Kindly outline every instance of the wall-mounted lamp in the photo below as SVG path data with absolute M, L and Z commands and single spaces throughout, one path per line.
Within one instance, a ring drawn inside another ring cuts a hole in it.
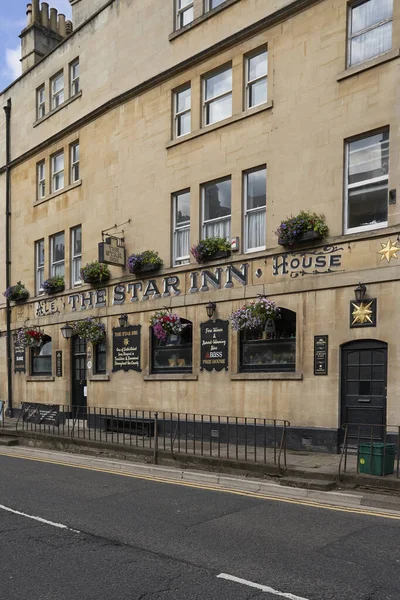
M 354 289 L 355 297 L 357 302 L 361 302 L 364 300 L 366 293 L 367 287 L 363 284 L 359 283 L 359 284 L 355 290 Z
M 73 333 L 73 329 L 68 322 L 61 328 L 61 332 L 63 336 L 63 338 L 68 340 L 71 339 Z
M 213 315 L 216 310 L 216 303 L 212 302 L 209 302 L 206 306 L 207 316 L 211 319 Z
M 120 327 L 123 328 L 125 328 L 126 327 L 128 322 L 128 318 L 127 314 L 121 314 L 118 319 Z

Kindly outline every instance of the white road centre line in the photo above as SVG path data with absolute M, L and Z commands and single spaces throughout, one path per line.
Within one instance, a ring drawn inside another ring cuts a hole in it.
M 63 524 L 53 522 L 37 516 L 27 514 L 11 508 L 4 505 L 0 504 L 0 509 L 21 516 L 40 522 L 40 523 L 49 525 L 60 529 L 64 529 L 76 533 L 80 533 L 80 531 L 71 528 Z
M 222 573 L 216 577 L 244 585 L 250 587 L 255 588 L 263 592 L 278 596 L 285 598 L 289 600 L 308 600 L 308 599 L 289 593 L 281 592 L 273 589 L 273 588 L 243 579 L 228 574 Z

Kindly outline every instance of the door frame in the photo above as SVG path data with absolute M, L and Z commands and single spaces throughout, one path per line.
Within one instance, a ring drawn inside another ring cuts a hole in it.
M 73 417 L 75 417 L 75 408 L 85 406 L 83 407 L 87 408 L 87 395 L 84 403 L 76 403 L 76 390 L 75 381 L 76 383 L 75 374 L 75 357 L 76 355 L 74 351 L 74 340 L 78 339 L 78 335 L 71 336 L 71 344 L 70 348 L 71 356 L 71 364 L 70 368 L 71 378 L 71 412 Z M 85 340 L 86 346 L 85 360 L 86 376 L 87 376 L 87 369 L 86 365 L 87 359 L 87 343 Z M 87 378 L 86 379 L 86 387 L 87 385 Z M 86 416 L 84 415 L 80 415 L 81 417 Z

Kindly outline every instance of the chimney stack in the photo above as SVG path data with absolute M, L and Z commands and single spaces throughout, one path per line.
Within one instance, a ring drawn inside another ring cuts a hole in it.
M 32 23 L 32 4 L 30 3 L 31 4 L 27 4 L 27 8 L 26 12 L 27 18 L 27 27 L 29 27 Z
M 66 26 L 65 15 L 60 13 L 59 12 L 58 19 L 58 32 L 64 39 L 66 36 Z
M 42 2 L 41 7 L 41 22 L 43 26 L 47 29 L 50 27 L 49 10 L 49 4 L 46 2 Z

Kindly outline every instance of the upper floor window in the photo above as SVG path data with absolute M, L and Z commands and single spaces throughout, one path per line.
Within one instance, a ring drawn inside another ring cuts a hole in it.
M 210 75 L 204 78 L 204 84 L 203 117 L 205 125 L 209 125 L 227 118 L 232 115 L 232 68 L 230 67 Z
M 183 27 L 193 21 L 194 17 L 194 0 L 176 0 L 176 28 L 179 29 Z
M 202 190 L 203 238 L 217 237 L 230 238 L 231 210 L 231 177 L 202 185 Z
M 42 346 L 37 348 L 31 348 L 31 374 L 39 376 L 47 376 L 52 375 L 52 340 L 50 336 L 44 335 L 44 342 Z
M 80 76 L 79 63 L 79 59 L 77 59 L 70 64 L 70 96 L 72 97 L 79 93 L 80 89 Z
M 52 156 L 51 161 L 51 174 L 52 188 L 52 192 L 56 192 L 64 187 L 64 151 L 62 151 Z
M 65 251 L 64 232 L 60 232 L 50 238 L 51 265 L 51 276 L 65 276 Z
M 384 227 L 388 225 L 388 185 L 389 163 L 389 131 L 385 130 L 379 133 L 362 137 L 346 144 L 347 171 L 346 176 L 346 193 L 345 232 L 359 232 Z
M 45 85 L 43 84 L 42 86 L 37 89 L 37 94 L 36 98 L 37 102 L 37 119 L 39 119 L 45 116 L 46 109 L 45 102 Z
M 190 262 L 190 191 L 184 191 L 173 195 L 173 264 L 178 265 L 185 264 Z
M 70 182 L 71 184 L 79 181 L 80 175 L 80 170 L 79 166 L 80 160 L 80 149 L 79 142 L 76 142 L 70 145 Z
M 245 209 L 244 213 L 245 217 L 244 229 L 245 251 L 255 251 L 265 249 L 266 241 L 266 168 L 264 167 L 249 171 L 244 174 L 244 193 Z
M 267 102 L 267 86 L 268 64 L 268 53 L 266 49 L 258 52 L 246 58 L 246 87 L 247 109 L 261 104 Z
M 56 108 L 61 105 L 64 101 L 64 76 L 63 72 L 61 72 L 55 76 L 51 80 L 51 107 L 52 109 Z
M 82 226 L 77 226 L 71 230 L 71 279 L 72 285 L 77 285 L 81 284 L 81 278 L 80 274 L 82 259 Z
M 181 318 L 182 330 L 179 334 L 173 334 L 167 335 L 166 339 L 159 339 L 154 333 L 153 328 L 151 328 L 152 334 L 151 338 L 152 342 L 152 373 L 192 372 L 192 346 L 193 342 L 192 335 L 193 328 L 191 322 Z
M 175 136 L 179 137 L 191 132 L 191 88 L 190 84 L 185 87 L 175 92 Z
M 208 11 L 209 11 L 219 6 L 225 2 L 227 0 L 206 0 L 205 5 L 205 10 Z
M 44 244 L 44 239 L 35 242 L 35 284 L 36 296 L 43 292 L 44 272 L 44 259 L 45 255 Z
M 42 161 L 37 164 L 37 199 L 39 200 L 44 198 L 45 196 L 46 191 L 45 187 L 45 161 Z
M 349 6 L 349 26 L 348 55 L 348 65 L 349 67 L 360 63 L 389 51 L 392 47 L 393 2 L 393 0 L 365 0 Z

